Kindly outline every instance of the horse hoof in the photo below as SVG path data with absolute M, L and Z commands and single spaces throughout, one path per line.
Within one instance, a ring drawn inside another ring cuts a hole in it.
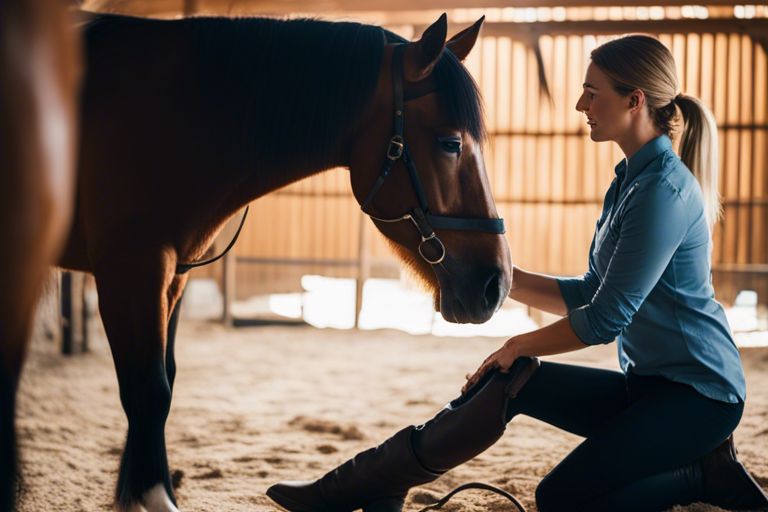
M 162 484 L 159 484 L 154 487 L 145 493 L 140 503 L 133 503 L 129 505 L 117 505 L 115 509 L 118 512 L 179 512 L 179 510 L 173 503 Z
M 162 484 L 158 484 L 144 494 L 143 499 L 144 509 L 148 512 L 179 512 L 179 510 L 173 503 Z
M 126 506 L 116 505 L 115 508 L 115 512 L 148 512 L 140 503 L 134 503 Z

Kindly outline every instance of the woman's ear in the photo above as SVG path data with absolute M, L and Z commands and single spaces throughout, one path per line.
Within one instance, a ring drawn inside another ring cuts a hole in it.
M 635 111 L 644 106 L 645 102 L 645 96 L 643 90 L 637 89 L 631 93 L 630 92 L 628 106 L 630 110 Z

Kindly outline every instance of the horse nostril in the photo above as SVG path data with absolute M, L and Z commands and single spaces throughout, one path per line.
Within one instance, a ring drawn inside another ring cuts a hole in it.
M 484 296 L 486 308 L 494 308 L 498 307 L 501 293 L 501 278 L 500 274 L 497 270 L 489 277 L 485 284 Z

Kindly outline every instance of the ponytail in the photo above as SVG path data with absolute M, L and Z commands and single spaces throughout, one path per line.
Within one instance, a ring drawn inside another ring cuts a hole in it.
M 718 175 L 719 163 L 717 126 L 713 114 L 702 104 L 700 100 L 691 96 L 679 94 L 673 100 L 682 113 L 683 126 L 680 144 L 680 158 L 693 173 L 700 185 L 703 194 L 705 215 L 711 232 L 716 222 L 721 218 L 722 213 L 718 188 Z

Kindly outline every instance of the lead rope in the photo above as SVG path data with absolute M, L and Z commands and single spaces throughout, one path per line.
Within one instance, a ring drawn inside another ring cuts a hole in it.
M 208 259 L 195 262 L 185 263 L 178 263 L 176 266 L 176 274 L 183 274 L 194 268 L 210 264 L 222 258 L 226 253 L 230 251 L 236 242 L 244 225 L 249 209 L 249 204 L 245 209 L 239 225 L 232 239 L 226 248 L 217 256 Z
M 506 498 L 515 505 L 519 512 L 527 512 L 523 506 L 513 495 L 502 489 L 491 485 L 479 482 L 469 482 L 471 483 L 464 484 L 452 490 L 436 503 L 425 507 L 419 510 L 418 512 L 425 512 L 442 508 L 452 497 L 461 492 L 470 489 L 478 489 L 490 491 Z

